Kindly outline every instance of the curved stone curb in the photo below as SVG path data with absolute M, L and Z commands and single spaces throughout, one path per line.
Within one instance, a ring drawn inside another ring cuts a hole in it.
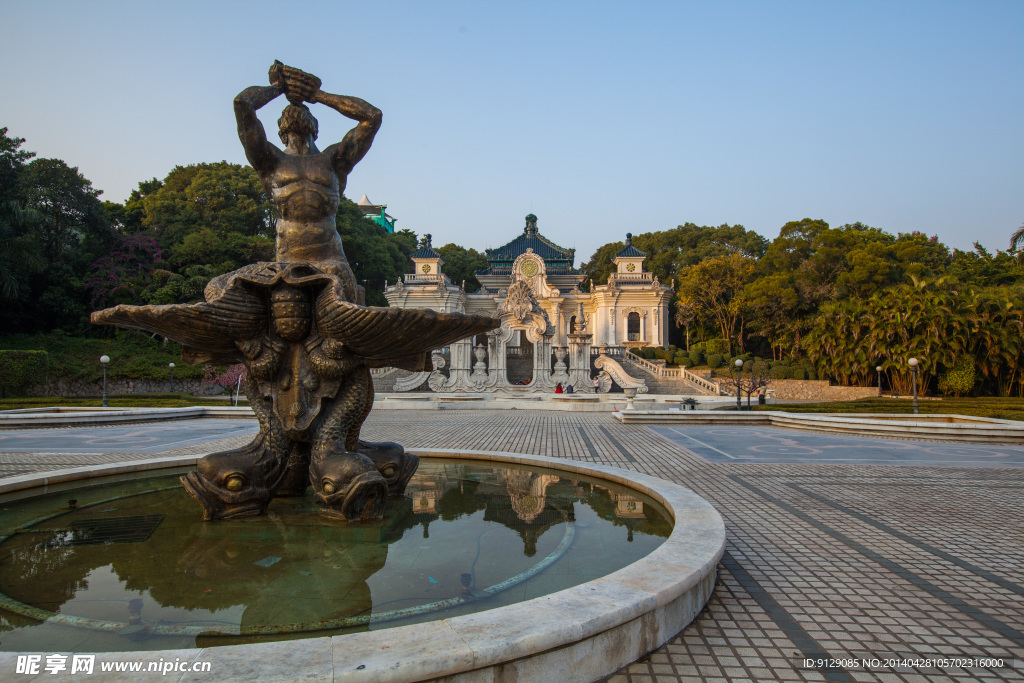
M 676 521 L 669 538 L 648 556 L 601 579 L 517 604 L 426 623 L 347 635 L 278 642 L 157 652 L 98 653 L 97 661 L 172 661 L 210 664 L 209 673 L 149 674 L 155 680 L 199 681 L 213 676 L 219 681 L 284 680 L 365 681 L 420 681 L 444 677 L 451 681 L 593 681 L 608 675 L 666 643 L 695 618 L 712 594 L 725 542 L 725 527 L 720 514 L 706 501 L 689 489 L 653 477 L 616 468 L 540 456 L 484 451 L 465 451 L 409 448 L 420 456 L 534 465 L 626 484 L 656 499 Z M 201 457 L 192 455 L 91 467 L 25 476 L 0 482 L 0 493 L 122 473 L 187 466 Z M 0 652 L 0 667 L 16 654 Z M 131 680 L 146 679 L 142 672 Z
M 901 439 L 909 438 L 946 441 L 960 441 L 976 443 L 1024 444 L 1024 422 L 948 414 L 915 415 L 871 414 L 842 414 L 792 413 L 777 411 L 732 412 L 728 411 L 686 411 L 676 412 L 633 410 L 624 410 L 612 415 L 621 422 L 630 424 L 770 426 L 815 431 Z

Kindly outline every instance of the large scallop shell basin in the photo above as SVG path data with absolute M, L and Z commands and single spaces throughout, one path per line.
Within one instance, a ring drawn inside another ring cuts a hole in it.
M 188 496 L 177 479 L 184 469 L 98 479 L 38 495 L 28 491 L 0 498 L 0 650 L 107 652 L 173 649 L 342 634 L 434 620 L 491 609 L 542 596 L 610 574 L 648 555 L 670 535 L 673 523 L 663 507 L 648 496 L 619 484 L 566 472 L 498 462 L 424 458 L 403 497 L 390 498 L 383 521 L 353 525 L 320 516 L 311 496 L 275 499 L 264 516 L 203 522 L 199 505 Z

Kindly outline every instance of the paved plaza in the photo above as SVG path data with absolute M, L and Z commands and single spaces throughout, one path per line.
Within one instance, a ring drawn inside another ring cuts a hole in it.
M 716 506 L 726 520 L 727 542 L 715 594 L 697 621 L 658 650 L 607 679 L 612 682 L 803 680 L 859 681 L 1024 680 L 1024 448 L 836 436 L 770 428 L 621 425 L 608 414 L 504 410 L 445 411 L 376 410 L 362 429 L 365 440 L 397 440 L 409 447 L 473 449 L 529 453 L 620 467 L 662 477 L 693 489 Z M 250 440 L 256 422 L 198 420 L 191 422 L 0 433 L 0 476 L 164 455 L 201 453 L 239 446 Z

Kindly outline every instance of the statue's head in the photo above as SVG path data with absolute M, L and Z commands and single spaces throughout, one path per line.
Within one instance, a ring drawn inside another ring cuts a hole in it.
M 282 142 L 287 146 L 289 134 L 295 134 L 302 137 L 311 136 L 314 141 L 318 134 L 318 122 L 305 105 L 301 104 L 289 104 L 284 110 L 278 121 L 279 133 Z

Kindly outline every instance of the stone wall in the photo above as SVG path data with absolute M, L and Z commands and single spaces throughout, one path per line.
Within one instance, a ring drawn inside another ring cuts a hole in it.
M 28 392 L 32 396 L 50 396 L 73 397 L 88 396 L 92 397 L 101 396 L 103 391 L 102 381 L 92 382 L 69 382 L 61 380 L 35 387 Z M 171 391 L 171 385 L 169 380 L 108 380 L 108 395 L 116 395 L 146 393 L 166 393 Z M 195 395 L 215 395 L 228 392 L 225 388 L 196 379 L 176 380 L 173 389 L 175 393 L 185 392 Z M 245 395 L 243 386 L 241 395 Z
M 772 380 L 768 388 L 774 391 L 774 398 L 782 400 L 802 400 L 835 401 L 853 400 L 878 396 L 878 387 L 865 387 L 831 386 L 827 380 Z

